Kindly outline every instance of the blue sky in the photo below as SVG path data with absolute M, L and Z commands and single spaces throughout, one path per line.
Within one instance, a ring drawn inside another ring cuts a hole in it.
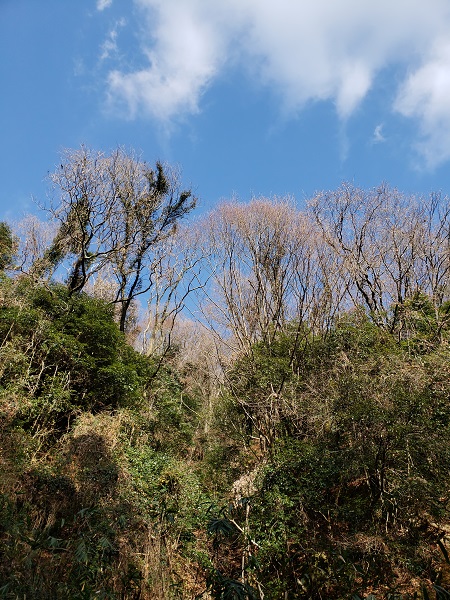
M 17 219 L 24 212 L 36 212 L 32 197 L 45 204 L 47 186 L 44 177 L 58 165 L 60 150 L 85 145 L 106 152 L 120 145 L 140 151 L 146 161 L 164 160 L 181 167 L 183 181 L 195 188 L 201 212 L 234 195 L 244 202 L 253 196 L 292 195 L 300 204 L 318 190 L 337 188 L 344 179 L 367 189 L 385 181 L 407 193 L 425 194 L 438 190 L 450 194 L 450 2 L 446 0 L 339 0 L 90 0 L 64 1 L 0 0 L 0 99 L 1 163 L 0 218 Z

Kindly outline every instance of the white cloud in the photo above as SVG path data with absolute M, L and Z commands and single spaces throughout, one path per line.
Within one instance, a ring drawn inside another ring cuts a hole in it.
M 450 159 L 450 40 L 442 39 L 436 42 L 429 55 L 424 59 L 423 64 L 410 74 L 399 90 L 395 104 L 396 110 L 407 117 L 418 119 L 420 126 L 420 139 L 417 144 L 416 148 L 426 161 L 427 166 L 433 167 Z
M 169 120 L 175 115 L 185 112 L 193 113 L 197 112 L 199 99 L 202 92 L 216 75 L 221 63 L 223 40 L 215 22 L 195 12 L 195 1 L 189 4 L 172 0 L 168 0 L 158 7 L 156 26 L 150 33 L 155 39 L 154 45 L 148 45 L 145 49 L 148 67 L 127 73 L 116 70 L 111 72 L 109 76 L 110 93 L 115 96 L 119 95 L 126 103 L 132 117 L 141 112 L 152 115 L 162 120 Z M 156 23 L 151 17 L 148 25 Z M 173 10 L 177 18 L 174 22 Z M 147 4 L 157 4 L 155 1 Z
M 436 39 L 450 35 L 450 3 L 446 0 L 380 0 L 373 2 L 358 0 L 295 2 L 290 0 L 180 0 L 134 0 L 145 24 L 141 53 L 146 62 L 129 71 L 113 70 L 108 78 L 110 98 L 120 99 L 127 109 L 130 116 L 145 114 L 164 120 L 170 120 L 184 114 L 198 112 L 204 92 L 229 63 L 240 65 L 257 81 L 277 93 L 286 112 L 294 113 L 302 109 L 306 102 L 321 100 L 333 101 L 340 119 L 347 119 L 358 107 L 376 81 L 377 74 L 387 67 L 395 66 L 412 70 L 412 74 L 403 85 L 394 108 L 406 115 L 420 120 L 424 142 L 432 142 L 436 125 L 450 120 L 450 102 L 445 105 L 443 88 L 447 89 L 448 64 L 446 51 L 438 48 L 431 52 Z M 110 0 L 100 0 L 98 4 L 105 4 Z M 434 150 L 445 156 L 434 144 Z M 438 85 L 439 78 L 447 80 Z
M 113 28 L 109 33 L 106 39 L 101 46 L 100 60 L 103 61 L 109 58 L 116 53 L 118 49 L 117 44 L 118 32 L 120 28 L 124 27 L 126 23 L 124 18 L 118 20 L 115 24 Z
M 112 3 L 112 0 L 97 0 L 97 10 L 102 11 L 105 9 L 110 7 Z
M 375 143 L 380 143 L 386 141 L 386 139 L 384 135 L 383 134 L 383 124 L 378 124 L 375 128 L 373 133 L 372 142 Z

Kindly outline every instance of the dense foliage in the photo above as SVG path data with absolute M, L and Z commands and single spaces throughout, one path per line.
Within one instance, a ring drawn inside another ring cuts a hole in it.
M 446 556 L 441 554 L 442 544 L 448 530 L 448 474 L 450 467 L 449 353 L 447 343 L 433 344 L 425 333 L 398 344 L 393 336 L 376 327 L 362 311 L 342 317 L 327 337 L 305 336 L 300 346 L 293 349 L 288 336 L 282 335 L 270 350 L 258 345 L 251 361 L 247 359 L 236 364 L 229 378 L 235 404 L 241 409 L 242 438 L 253 432 L 266 449 L 266 458 L 255 474 L 255 489 L 248 501 L 251 508 L 249 524 L 257 560 L 253 575 L 271 597 L 313 598 L 330 597 L 343 598 L 351 592 L 363 594 L 376 590 L 382 594 L 411 593 L 421 581 L 440 581 Z
M 366 194 L 349 186 L 313 199 L 310 214 L 298 212 L 289 202 L 258 200 L 245 207 L 232 203 L 222 206 L 199 226 L 193 244 L 177 245 L 175 222 L 194 206 L 172 188 L 163 187 L 163 170 L 128 181 L 114 168 L 137 165 L 120 151 L 111 157 L 94 156 L 113 204 L 127 199 L 149 209 L 141 255 L 124 216 L 123 240 L 107 230 L 107 240 L 118 242 L 103 261 L 106 241 L 80 220 L 73 226 L 83 195 L 75 195 L 67 218 L 54 206 L 60 222 L 48 244 L 34 221 L 28 221 L 27 239 L 21 241 L 7 224 L 0 224 L 0 597 L 11 600 L 66 599 L 155 600 L 162 599 L 275 600 L 281 599 L 440 600 L 450 597 L 450 401 L 450 253 L 450 202 L 434 195 L 427 204 L 410 201 L 384 187 Z M 123 254 L 122 274 L 139 278 L 131 294 L 117 295 L 117 265 Z M 202 315 L 199 323 L 179 318 L 193 289 Z M 66 281 L 53 269 L 65 257 L 50 255 L 58 249 L 75 262 Z M 74 159 L 92 160 L 84 151 L 67 156 L 82 188 L 86 173 Z M 149 290 L 149 312 L 141 325 L 136 297 Z M 93 189 L 99 202 L 105 199 L 94 168 L 86 193 Z M 81 247 L 77 236 L 90 231 L 89 245 Z M 85 275 L 82 287 L 73 286 L 73 273 Z M 137 183 L 129 198 L 123 181 Z M 402 210 L 408 217 L 408 227 L 400 228 Z M 157 202 L 170 196 L 169 208 Z
M 5 278 L 1 284 L 2 304 L 0 311 L 2 343 L 0 350 L 1 372 L 1 464 L 0 495 L 2 559 L 0 563 L 0 598 L 117 598 L 165 597 L 169 589 L 183 589 L 183 564 L 190 561 L 188 550 L 192 541 L 193 529 L 201 527 L 205 497 L 198 480 L 182 459 L 191 440 L 193 428 L 190 417 L 176 402 L 183 386 L 166 366 L 156 373 L 158 364 L 133 351 L 114 321 L 111 306 L 82 294 L 73 296 L 61 285 L 35 286 L 25 280 L 14 282 Z M 173 570 L 163 569 L 167 556 L 179 563 Z M 182 548 L 188 554 L 177 557 Z
M 345 598 L 349 594 L 407 597 L 433 582 L 439 591 L 447 581 L 448 477 L 450 462 L 449 351 L 445 329 L 437 343 L 426 297 L 411 300 L 409 339 L 399 340 L 374 324 L 362 310 L 343 315 L 327 335 L 316 335 L 293 324 L 267 347 L 263 342 L 255 345 L 252 354 L 233 362 L 208 435 L 199 435 L 203 425 L 200 402 L 186 390 L 186 369 L 177 376 L 172 367 L 142 356 L 127 344 L 107 304 L 84 294 L 70 295 L 64 285 L 34 285 L 29 281 L 4 278 L 1 284 L 1 430 L 2 598 L 146 598 L 194 597 L 209 588 L 213 598 Z

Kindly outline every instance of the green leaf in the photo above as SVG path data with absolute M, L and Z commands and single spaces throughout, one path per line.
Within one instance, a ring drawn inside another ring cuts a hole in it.
M 112 550 L 113 548 L 113 546 L 107 537 L 103 536 L 99 539 L 99 545 L 102 550 Z
M 53 549 L 62 549 L 61 546 L 62 539 L 53 537 L 54 536 L 49 536 L 48 541 L 47 539 L 49 547 Z
M 440 548 L 445 559 L 446 563 L 450 563 L 449 556 L 447 551 L 444 545 L 441 540 L 438 540 L 438 544 Z
M 78 544 L 75 550 L 75 558 L 78 562 L 87 564 L 89 559 L 87 548 L 84 540 L 82 539 L 81 539 Z
M 208 534 L 212 535 L 216 535 L 221 534 L 228 537 L 237 532 L 237 529 L 234 524 L 224 517 L 223 519 L 213 519 L 208 523 L 207 530 Z
M 442 587 L 434 583 L 433 588 L 436 593 L 436 600 L 449 600 L 450 598 L 450 592 L 449 592 Z

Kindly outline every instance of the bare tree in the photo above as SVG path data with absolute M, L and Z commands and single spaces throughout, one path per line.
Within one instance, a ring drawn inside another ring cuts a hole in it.
M 335 258 L 346 293 L 355 306 L 364 304 L 376 323 L 392 330 L 397 326 L 398 308 L 410 296 L 421 289 L 423 281 L 420 259 L 420 244 L 423 216 L 421 207 L 414 198 L 406 197 L 385 185 L 367 192 L 344 183 L 337 191 L 317 194 L 309 204 L 312 213 L 322 232 L 323 237 Z
M 47 221 L 42 221 L 35 215 L 29 214 L 24 216 L 21 220 L 12 224 L 13 230 L 18 240 L 17 258 L 16 265 L 17 270 L 22 273 L 37 276 L 42 275 L 46 269 L 44 265 L 46 253 L 57 232 L 57 228 L 55 224 Z
M 422 287 L 430 296 L 435 307 L 441 306 L 450 296 L 449 278 L 450 270 L 450 199 L 439 194 L 431 194 L 429 198 L 422 200 L 423 212 L 422 226 L 419 230 L 419 254 L 422 265 Z
M 374 236 L 374 226 L 376 215 L 382 204 L 382 198 L 378 196 L 368 203 L 366 194 L 350 185 L 344 184 L 337 192 L 319 193 L 309 204 L 317 223 L 321 229 L 323 237 L 336 257 L 336 261 L 347 291 L 357 304 L 361 297 L 370 311 L 374 313 L 383 309 L 383 297 L 381 285 L 382 263 L 380 257 L 375 255 L 371 246 Z
M 176 236 L 171 236 L 158 246 L 154 254 L 151 271 L 152 275 L 152 285 L 149 291 L 144 327 L 141 335 L 142 351 L 148 355 L 163 354 L 172 347 L 172 334 L 177 317 L 185 310 L 193 294 L 200 291 L 204 285 L 201 275 L 202 265 L 201 258 L 198 253 L 198 241 L 195 230 L 189 227 L 181 227 L 178 231 Z
M 68 257 L 73 257 L 67 284 L 71 293 L 80 292 L 92 276 L 110 266 L 116 281 L 115 302 L 120 306 L 119 317 L 120 329 L 124 331 L 128 311 L 135 297 L 148 292 L 152 285 L 152 255 L 157 245 L 175 233 L 177 222 L 194 208 L 196 201 L 190 190 L 180 190 L 177 174 L 158 161 L 155 170 L 135 155 L 120 148 L 108 156 L 83 147 L 79 150 L 66 150 L 60 167 L 49 177 L 58 193 L 57 202 L 52 203 L 50 210 L 54 218 L 60 223 L 59 230 L 46 256 L 55 266 Z
M 254 343 L 262 339 L 269 346 L 278 332 L 290 322 L 303 323 L 318 316 L 317 308 L 329 291 L 326 280 L 328 276 L 321 271 L 323 260 L 320 256 L 317 227 L 306 214 L 297 210 L 289 199 L 261 199 L 254 199 L 248 204 L 228 202 L 221 205 L 199 224 L 203 237 L 202 251 L 209 284 L 202 311 L 212 327 L 222 336 L 228 336 L 231 345 L 241 352 L 249 353 Z

